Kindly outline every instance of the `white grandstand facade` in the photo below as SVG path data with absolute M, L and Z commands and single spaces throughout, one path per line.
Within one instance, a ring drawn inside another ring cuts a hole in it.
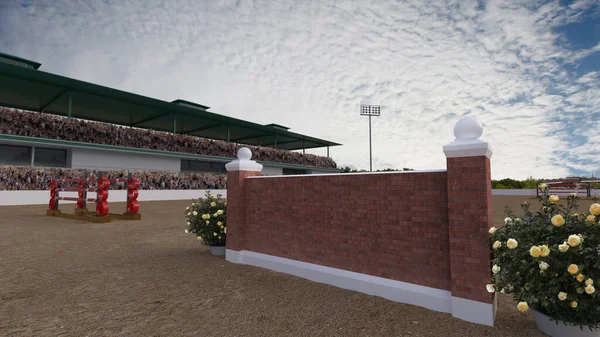
M 217 157 L 134 148 L 124 148 L 115 146 L 55 140 L 3 135 L 0 139 L 0 165 L 90 169 L 97 170 L 132 170 L 155 171 L 188 172 L 205 172 L 226 174 L 225 165 L 235 158 Z M 263 166 L 263 175 L 311 174 L 338 173 L 339 169 L 334 169 L 269 162 L 261 162 Z

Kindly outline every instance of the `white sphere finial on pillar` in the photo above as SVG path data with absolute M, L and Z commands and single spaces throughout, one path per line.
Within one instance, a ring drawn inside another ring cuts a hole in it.
M 454 128 L 454 134 L 456 138 L 453 142 L 444 146 L 443 150 L 447 158 L 480 156 L 486 156 L 491 159 L 492 153 L 492 147 L 486 142 L 479 140 L 483 132 L 483 124 L 474 116 L 470 116 L 461 119 L 457 122 Z
M 250 149 L 246 147 L 243 147 L 239 149 L 237 153 L 237 158 L 240 160 L 250 160 L 252 155 L 252 153 Z
M 474 116 L 470 116 L 460 119 L 456 124 L 454 128 L 454 134 L 457 140 L 479 139 L 483 132 L 483 126 L 481 122 Z
M 237 150 L 237 159 L 235 159 L 231 162 L 225 165 L 227 171 L 240 171 L 261 172 L 263 166 L 255 161 L 251 160 L 252 154 L 251 150 L 247 147 L 243 147 Z

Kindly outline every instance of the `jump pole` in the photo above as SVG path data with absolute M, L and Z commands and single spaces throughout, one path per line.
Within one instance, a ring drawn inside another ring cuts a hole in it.
M 107 179 L 112 183 L 119 182 L 127 182 L 127 203 L 126 210 L 123 214 L 117 213 L 108 213 L 107 215 L 112 218 L 116 218 L 126 220 L 141 220 L 141 214 L 137 211 L 139 211 L 139 204 L 137 200 L 138 194 L 138 190 L 140 185 L 136 178 L 133 178 L 132 172 L 128 172 L 128 178 Z M 86 209 L 76 209 L 74 213 L 83 215 L 94 214 L 91 212 Z M 101 176 L 102 172 L 99 172 L 99 176 Z
M 53 216 L 99 223 L 106 223 L 111 221 L 111 218 L 103 208 L 104 207 L 109 208 L 106 199 L 108 196 L 107 190 L 103 188 L 106 184 L 104 183 L 96 189 L 90 188 L 85 189 L 85 182 L 90 182 L 95 181 L 89 178 L 73 179 L 59 179 L 58 174 L 55 179 L 50 184 L 51 190 L 50 192 L 51 196 L 49 204 L 49 208 L 46 213 L 47 216 Z M 77 201 L 77 207 L 74 214 L 62 213 L 59 207 L 59 200 Z M 78 188 L 57 188 L 58 182 L 78 182 Z M 63 197 L 59 195 L 63 191 L 78 192 L 79 197 Z M 89 212 L 86 207 L 88 202 L 96 202 L 97 206 L 96 213 Z M 97 192 L 97 198 L 87 198 L 87 192 Z M 101 181 L 101 176 L 99 176 L 97 181 Z M 105 214 L 100 215 L 101 212 Z M 102 207 L 98 204 L 101 203 Z

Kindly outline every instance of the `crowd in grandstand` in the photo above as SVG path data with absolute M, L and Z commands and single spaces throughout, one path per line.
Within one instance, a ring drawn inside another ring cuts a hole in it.
M 51 180 L 56 177 L 67 179 L 86 177 L 96 178 L 98 173 L 96 170 L 82 169 L 46 168 L 26 166 L 2 166 L 0 169 L 0 190 L 49 190 L 48 186 Z M 226 189 L 226 176 L 222 175 L 207 173 L 184 173 L 164 171 L 131 171 L 132 175 L 139 180 L 141 184 L 140 189 L 145 190 L 172 189 Z M 128 172 L 124 170 L 111 170 L 109 171 L 102 171 L 103 176 L 110 178 L 128 178 Z M 126 182 L 111 186 L 111 189 L 127 189 Z
M 330 158 L 266 147 L 237 144 L 224 141 L 210 140 L 188 135 L 134 128 L 124 127 L 106 123 L 87 121 L 41 113 L 15 110 L 0 107 L 0 133 L 4 134 L 90 143 L 178 152 L 225 157 L 235 157 L 238 149 L 243 146 L 251 149 L 253 154 L 253 160 L 295 164 L 320 167 L 335 168 L 337 164 Z

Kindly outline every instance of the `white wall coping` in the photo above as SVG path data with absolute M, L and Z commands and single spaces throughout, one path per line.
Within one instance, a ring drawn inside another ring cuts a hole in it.
M 447 172 L 447 169 L 434 169 L 430 170 L 426 170 L 404 171 L 396 171 L 374 172 L 362 172 L 342 173 L 320 174 L 310 174 L 288 175 L 281 175 L 259 176 L 254 176 L 248 177 L 248 179 L 267 178 L 276 178 L 299 177 L 327 176 L 337 176 L 360 175 L 364 175 L 387 174 L 400 174 L 423 173 L 434 173 Z
M 493 153 L 491 145 L 485 142 L 478 140 L 456 140 L 449 144 L 448 144 L 443 147 L 443 151 L 447 158 L 470 157 L 485 156 L 491 158 Z

